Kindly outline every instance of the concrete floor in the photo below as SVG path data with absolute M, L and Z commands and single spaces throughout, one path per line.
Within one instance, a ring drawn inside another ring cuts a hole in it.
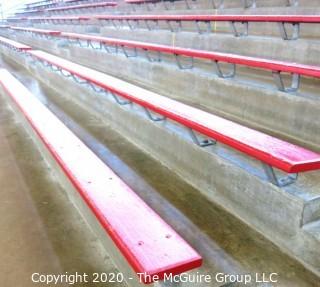
M 46 87 L 41 87 L 23 72 L 11 67 L 7 67 L 31 89 L 104 161 L 148 203 L 204 256 L 205 264 L 201 271 L 213 275 L 217 272 L 233 273 L 278 272 L 279 281 L 275 286 L 293 287 L 320 286 L 318 278 L 306 270 L 298 263 L 282 253 L 279 249 L 243 223 L 207 200 L 195 189 L 112 130 L 89 116 L 73 104 L 64 100 Z M 0 264 L 0 278 L 1 286 L 37 286 L 30 281 L 31 272 L 43 273 L 86 272 L 117 272 L 97 239 L 68 200 L 52 172 L 46 165 L 29 137 L 7 108 L 5 100 L 2 96 L 0 103 L 0 189 L 2 199 L 0 205 L 0 253 L 2 257 Z M 82 284 L 82 286 L 100 286 L 91 284 Z M 221 286 L 221 284 L 213 284 L 209 286 Z M 251 286 L 262 286 L 257 283 Z M 267 283 L 263 286 L 273 286 Z

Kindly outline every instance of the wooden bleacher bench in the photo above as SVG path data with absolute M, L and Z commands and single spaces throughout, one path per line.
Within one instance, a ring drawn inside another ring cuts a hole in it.
M 81 24 L 81 23 L 89 21 L 91 19 L 89 16 L 85 16 L 81 15 L 82 16 L 61 16 L 43 17 L 31 17 L 26 19 L 32 21 L 30 22 L 49 23 L 62 23 Z
M 31 126 L 34 131 L 57 163 L 106 231 L 133 269 L 136 273 L 145 273 L 151 275 L 157 275 L 161 278 L 166 274 L 178 274 L 200 266 L 202 262 L 200 255 L 191 247 L 166 223 L 128 186 L 107 166 L 48 109 L 16 79 L 6 70 L 0 69 L 0 82 L 6 93 L 12 99 Z M 152 283 L 148 280 L 143 283 Z
M 203 146 L 195 137 L 194 131 L 208 137 L 213 143 L 220 142 L 230 147 L 262 162 L 267 175 L 271 182 L 279 186 L 283 186 L 291 183 L 295 181 L 297 177 L 297 173 L 320 169 L 320 154 L 311 151 L 252 129 L 203 111 L 162 96 L 116 78 L 52 55 L 42 51 L 27 51 L 32 57 L 50 65 L 56 69 L 60 70 L 61 74 L 65 75 L 62 71 L 69 73 L 76 80 L 80 78 L 90 85 L 95 91 L 94 86 L 97 86 L 129 101 L 137 104 L 149 110 L 162 116 L 162 118 L 157 118 L 149 117 L 155 121 L 169 119 L 179 123 L 192 132 L 192 138 L 198 145 Z M 272 168 L 276 168 L 290 174 L 286 178 L 278 179 Z M 202 143 L 206 145 L 207 141 Z
M 213 10 L 214 9 L 220 9 L 224 7 L 224 0 L 212 0 L 208 2 L 212 5 Z M 256 8 L 257 0 L 242 0 L 243 6 L 245 8 Z M 125 0 L 126 3 L 131 4 L 143 4 L 148 3 L 148 0 Z M 156 3 L 163 2 L 166 8 L 168 9 L 168 6 L 164 3 L 167 2 L 180 2 L 176 0 L 156 0 L 152 2 Z M 287 6 L 298 6 L 298 0 L 287 0 Z M 196 2 L 196 0 L 184 0 L 184 1 L 186 5 L 187 9 L 191 9 L 193 7 L 189 4 Z
M 10 26 L 10 29 L 17 31 L 21 31 L 28 32 L 36 34 L 48 35 L 55 36 L 59 35 L 62 33 L 59 31 L 53 30 L 49 30 L 33 28 L 28 27 L 26 28 L 22 27 L 18 27 Z
M 280 91 L 293 92 L 298 91 L 300 80 L 300 76 L 304 76 L 316 78 L 320 78 L 320 67 L 273 60 L 255 57 L 243 56 L 234 54 L 217 52 L 176 47 L 142 42 L 95 36 L 73 33 L 61 32 L 61 34 L 57 34 L 56 36 L 69 39 L 86 41 L 87 46 L 90 47 L 90 42 L 96 42 L 105 45 L 123 48 L 124 53 L 127 55 L 125 48 L 135 49 L 135 53 L 137 53 L 136 49 L 140 49 L 144 51 L 153 51 L 159 53 L 170 54 L 175 56 L 177 63 L 180 68 L 184 68 L 179 60 L 179 56 L 190 57 L 192 61 L 192 64 L 187 67 L 192 68 L 194 58 L 204 60 L 211 60 L 215 66 L 218 76 L 223 78 L 235 76 L 236 65 L 244 66 L 272 71 L 273 76 Z M 292 74 L 292 83 L 290 87 L 286 89 L 281 73 L 287 73 Z M 220 62 L 231 64 L 231 72 L 227 73 L 223 72 L 219 65 Z M 158 60 L 161 60 L 161 55 L 158 54 Z M 71 42 L 75 44 L 80 42 Z M 147 58 L 150 56 L 147 53 Z
M 215 66 L 217 75 L 222 78 L 229 78 L 235 76 L 236 65 L 244 66 L 266 70 L 270 70 L 272 73 L 278 88 L 280 91 L 289 92 L 295 92 L 299 89 L 300 83 L 300 76 L 303 76 L 315 78 L 320 78 L 320 67 L 295 63 L 265 59 L 263 58 L 243 56 L 234 54 L 209 51 L 192 49 L 155 44 L 151 44 L 143 42 L 126 40 L 81 34 L 46 30 L 30 28 L 14 27 L 9 27 L 12 29 L 42 34 L 76 40 L 86 41 L 87 47 L 90 47 L 90 42 L 96 42 L 105 45 L 114 46 L 122 48 L 125 54 L 127 53 L 125 48 L 136 49 L 140 49 L 147 52 L 152 51 L 159 53 L 170 54 L 174 56 L 179 67 L 183 69 L 184 68 L 179 60 L 179 56 L 188 57 L 192 59 L 211 60 Z M 281 73 L 285 73 L 292 74 L 292 82 L 290 87 L 285 87 L 284 81 Z M 231 64 L 231 72 L 227 73 L 223 72 L 219 65 L 221 62 Z M 193 63 L 187 67 L 188 68 L 193 68 Z M 158 55 L 158 60 L 161 60 L 161 55 Z M 150 57 L 148 53 L 146 58 Z M 78 42 L 70 42 L 73 43 L 80 43 Z
M 320 23 L 320 16 L 316 15 L 169 15 L 164 14 L 162 15 L 97 15 L 93 17 L 99 20 L 118 21 L 127 22 L 130 27 L 135 27 L 130 25 L 128 21 L 133 21 L 137 23 L 142 22 L 152 22 L 157 23 L 161 21 L 168 23 L 169 29 L 176 32 L 182 30 L 182 22 L 194 22 L 199 33 L 208 33 L 212 31 L 211 23 L 216 22 L 230 22 L 234 36 L 248 36 L 248 27 L 249 23 L 260 22 L 267 22 L 278 23 L 279 25 L 282 38 L 286 40 L 291 40 L 298 39 L 299 37 L 300 24 L 311 24 Z M 285 24 L 291 24 L 293 29 L 291 36 L 290 34 Z M 199 23 L 207 23 L 207 28 L 206 30 L 199 26 Z M 239 27 L 236 26 L 236 23 L 243 25 L 243 31 L 239 32 Z M 178 23 L 178 27 L 174 28 L 171 23 Z M 151 29 L 151 25 L 147 25 L 147 29 Z M 157 25 L 153 25 L 154 28 L 157 28 Z
M 110 1 L 106 2 L 100 2 L 84 4 L 75 5 L 69 6 L 64 6 L 51 8 L 44 10 L 47 12 L 71 12 L 74 10 L 82 9 L 97 8 L 109 7 L 113 7 L 117 6 L 117 2 L 113 2 Z
M 0 35 L 0 43 L 3 45 L 10 47 L 12 49 L 20 51 L 25 51 L 33 49 L 31 47 L 20 43 L 9 39 L 4 37 L 1 37 Z

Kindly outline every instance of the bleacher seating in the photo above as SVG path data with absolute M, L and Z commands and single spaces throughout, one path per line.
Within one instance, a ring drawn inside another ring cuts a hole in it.
M 167 224 L 151 209 L 107 166 L 84 144 L 51 112 L 15 78 L 5 70 L 0 69 L 0 83 L 7 93 L 12 99 L 31 126 L 38 137 L 84 200 L 98 220 L 132 267 L 135 272 L 149 274 L 153 279 L 156 274 L 161 278 L 166 274 L 178 274 L 200 266 L 202 261 L 200 256 Z M 34 51 L 35 55 L 40 51 Z M 151 283 L 149 280 L 143 283 Z
M 98 15 L 93 18 L 103 21 L 109 21 L 116 27 L 113 21 L 120 21 L 122 24 L 125 23 L 132 29 L 138 26 L 140 22 L 144 22 L 147 29 L 157 29 L 160 21 L 168 24 L 168 28 L 173 32 L 177 32 L 183 30 L 182 23 L 187 22 L 193 23 L 199 33 L 209 33 L 215 30 L 211 26 L 211 22 L 229 22 L 231 25 L 232 31 L 235 36 L 247 36 L 249 33 L 249 23 L 262 22 L 267 22 L 279 24 L 281 35 L 284 40 L 295 40 L 299 38 L 299 30 L 300 24 L 320 23 L 320 17 L 313 15 Z M 290 36 L 285 24 L 291 24 L 293 28 L 292 35 Z M 245 26 L 239 32 L 239 27 L 236 26 L 236 22 Z M 204 29 L 198 24 L 203 23 L 207 24 L 207 29 Z M 134 23 L 134 25 L 130 25 L 130 21 Z M 176 28 L 172 25 L 176 23 Z
M 78 11 L 80 11 L 80 12 L 84 10 L 94 9 L 95 10 L 99 8 L 106 8 L 113 7 L 117 6 L 117 3 L 108 1 L 109 2 L 100 2 L 84 4 L 75 5 L 49 8 L 44 11 L 51 14 L 57 14 L 74 13 Z
M 32 49 L 31 47 L 17 42 L 11 40 L 3 37 L 0 37 L 0 42 L 1 44 L 16 50 L 21 51 L 26 51 Z
M 24 72 L 39 81 L 63 103 L 68 100 L 67 114 L 71 108 L 82 110 L 103 126 L 108 126 L 142 152 L 156 160 L 173 174 L 189 184 L 207 200 L 221 206 L 274 243 L 283 251 L 299 261 L 311 272 L 320 276 L 320 193 L 319 188 L 320 152 L 318 87 L 320 82 L 319 38 L 320 10 L 315 0 L 230 0 L 130 0 L 118 1 L 92 0 L 66 0 L 58 2 L 47 0 L 28 4 L 24 10 L 7 19 L 0 27 L 0 49 L 4 57 L 24 68 Z M 41 140 L 129 264 L 134 272 L 158 275 L 163 279 L 165 273 L 179 274 L 201 266 L 202 259 L 217 260 L 209 248 L 184 236 L 184 230 L 176 229 L 180 235 L 161 218 L 163 210 L 155 212 L 126 184 L 24 87 L 6 71 L 0 69 L 0 84 L 18 107 Z M 97 127 L 87 125 L 88 134 Z M 185 217 L 189 216 L 187 207 L 183 212 Z M 201 272 L 208 273 L 206 263 Z M 196 252 L 187 241 L 195 246 Z
M 277 86 L 280 91 L 289 92 L 294 92 L 298 90 L 300 85 L 300 76 L 304 76 L 316 78 L 320 78 L 320 68 L 316 66 L 298 64 L 252 57 L 246 57 L 238 55 L 191 49 L 146 43 L 144 42 L 132 41 L 81 34 L 39 29 L 18 27 L 10 27 L 11 29 L 16 30 L 62 38 L 66 38 L 70 40 L 79 40 L 77 41 L 70 41 L 71 44 L 76 44 L 90 48 L 98 49 L 91 44 L 94 43 L 98 43 L 100 49 L 105 49 L 109 51 L 108 46 L 120 48 L 123 50 L 124 54 L 128 56 L 125 48 L 134 49 L 133 54 L 137 56 L 137 49 L 147 52 L 145 54 L 150 61 L 161 61 L 161 54 L 169 54 L 174 56 L 178 66 L 182 69 L 187 68 L 191 68 L 194 66 L 193 59 L 209 60 L 213 62 L 218 76 L 222 78 L 227 78 L 234 77 L 236 72 L 236 65 L 241 65 L 249 67 L 258 68 L 271 71 L 276 81 Z M 291 87 L 286 88 L 281 76 L 281 73 L 288 73 L 293 75 Z M 231 64 L 231 72 L 225 74 L 220 67 L 218 62 L 222 62 Z M 179 60 L 179 56 L 188 57 L 191 59 L 191 65 L 186 66 L 181 64 Z M 150 57 L 149 52 L 158 52 L 157 57 L 154 59 Z M 85 41 L 84 45 L 81 41 Z
M 320 155 L 294 145 L 290 144 L 267 135 L 247 128 L 232 122 L 177 102 L 140 88 L 104 74 L 49 54 L 41 51 L 30 51 L 30 54 L 36 58 L 62 70 L 68 72 L 71 76 L 80 78 L 91 84 L 116 94 L 163 116 L 160 118 L 150 118 L 154 120 L 163 120 L 167 118 L 178 122 L 189 129 L 193 130 L 210 138 L 215 142 L 218 141 L 244 153 L 261 161 L 270 167 L 275 167 L 289 173 L 295 173 L 313 170 L 320 169 Z M 292 183 L 292 175 L 281 182 L 274 177 L 270 178 L 273 183 L 277 185 Z M 196 141 L 200 145 L 202 144 Z

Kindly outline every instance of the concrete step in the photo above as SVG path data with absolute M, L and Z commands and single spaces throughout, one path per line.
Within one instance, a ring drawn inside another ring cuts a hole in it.
M 303 227 L 303 230 L 311 235 L 316 240 L 319 242 L 319 247 L 320 245 L 320 220 L 316 220 L 318 221 L 314 221 L 307 224 Z

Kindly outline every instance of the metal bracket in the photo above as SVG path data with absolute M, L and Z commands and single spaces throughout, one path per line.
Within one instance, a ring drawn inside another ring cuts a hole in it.
M 244 9 L 245 8 L 256 8 L 256 0 L 243 0 Z
M 276 82 L 276 84 L 279 90 L 285 92 L 295 92 L 299 89 L 300 83 L 300 75 L 298 74 L 292 74 L 292 79 L 291 86 L 288 88 L 286 88 L 280 71 L 272 71 L 272 74 Z
M 186 0 L 184 0 L 184 1 L 186 5 L 187 10 L 188 9 L 192 9 L 192 8 L 189 3 L 189 0 Z M 196 2 L 195 1 L 197 0 L 190 0 L 190 1 Z
M 115 52 L 113 53 L 118 53 L 118 46 L 116 45 L 117 46 L 113 46 L 109 47 L 106 43 L 104 43 L 102 44 L 105 51 L 107 51 L 107 53 L 111 53 Z M 113 47 L 112 49 L 110 48 Z M 114 51 L 111 50 L 113 49 Z
M 91 82 L 88 82 L 89 87 L 96 93 L 103 94 L 107 93 L 105 92 L 107 91 L 103 88 L 97 86 Z
M 207 33 L 207 34 L 211 33 L 212 29 L 211 25 L 211 21 L 195 21 L 197 29 L 199 34 L 202 34 Z M 199 22 L 203 22 L 207 24 L 207 25 L 206 29 L 201 29 L 201 27 L 199 23 Z
M 287 186 L 293 183 L 297 180 L 298 176 L 298 173 L 290 174 L 287 176 L 282 178 L 278 178 L 272 166 L 269 165 L 263 162 L 262 161 L 262 165 L 265 172 L 269 181 L 273 184 L 279 187 L 282 187 Z
M 156 122 L 161 121 L 167 120 L 166 119 L 166 117 L 165 116 L 159 117 L 154 117 L 153 115 L 147 108 L 143 107 L 143 108 L 145 111 L 149 119 Z
M 152 27 L 149 22 L 150 20 L 144 20 L 145 24 L 145 25 L 149 31 L 156 29 L 160 28 L 159 27 L 159 25 L 158 20 L 151 20 L 155 23 L 156 24 Z
M 210 139 L 199 140 L 199 139 L 195 133 L 191 128 L 187 128 L 191 137 L 193 142 L 199 146 L 201 147 L 205 147 L 214 145 L 218 142 L 217 141 Z
M 180 69 L 192 69 L 194 66 L 194 59 L 193 57 L 189 57 L 191 58 L 191 63 L 189 65 L 185 66 L 183 66 L 181 62 L 178 54 L 174 54 L 176 61 L 177 64 Z
M 213 63 L 218 76 L 221 78 L 233 78 L 235 76 L 236 70 L 236 65 L 232 63 L 230 63 L 231 67 L 231 71 L 228 73 L 224 73 L 221 68 L 219 62 L 220 61 L 214 60 Z
M 131 21 L 135 22 L 134 23 L 134 25 L 131 24 L 130 20 L 130 19 L 128 19 L 126 20 L 127 26 L 131 29 L 129 30 L 134 30 L 139 27 L 139 20 L 132 20 Z
M 175 1 L 171 0 L 162 0 L 164 7 L 166 10 L 170 10 L 168 9 L 173 8 L 175 7 Z M 168 6 L 167 3 L 170 3 Z
M 280 31 L 280 33 L 283 39 L 286 40 L 296 40 L 299 38 L 300 30 L 300 23 L 291 23 L 279 22 L 278 24 Z M 292 33 L 291 37 L 290 37 L 286 27 L 286 24 L 291 24 L 292 26 Z
M 299 2 L 298 4 L 298 0 L 287 0 L 287 6 L 298 6 Z
M 98 42 L 99 46 L 97 47 L 95 46 L 91 40 L 87 40 L 87 47 L 90 48 L 94 49 L 95 50 L 101 50 L 102 48 L 102 43 L 100 42 Z
M 127 105 L 132 103 L 132 102 L 128 100 L 123 100 L 125 101 L 120 100 L 120 98 L 112 92 L 110 91 L 109 90 L 110 95 L 114 98 L 119 105 Z
M 246 21 L 239 22 L 233 21 L 231 21 L 229 22 L 233 33 L 235 37 L 241 37 L 248 36 L 248 31 L 249 23 Z M 243 32 L 240 32 L 236 25 L 236 23 L 241 23 L 243 27 Z
M 223 8 L 224 4 L 224 0 L 211 0 L 212 5 L 213 9 L 219 9 Z
M 138 53 L 137 54 L 137 49 L 135 46 L 133 49 L 134 53 L 131 55 L 126 51 L 125 46 L 121 45 L 122 50 L 126 57 L 128 58 L 133 57 L 137 57 Z
M 177 20 L 176 23 L 178 23 L 178 27 L 176 29 L 172 26 L 171 21 L 172 20 L 168 20 L 166 21 L 169 28 L 171 32 L 178 32 L 182 30 L 182 25 L 181 21 Z
M 83 81 L 82 79 L 78 77 L 73 74 L 71 74 L 72 79 L 77 83 L 80 84 L 88 84 L 88 81 L 86 80 Z
M 149 50 L 148 49 L 144 49 L 145 53 L 145 54 L 147 58 L 150 62 L 161 62 L 162 58 L 161 60 L 161 53 L 162 52 L 158 51 L 157 52 L 158 57 L 156 58 L 152 58 L 149 53 Z

